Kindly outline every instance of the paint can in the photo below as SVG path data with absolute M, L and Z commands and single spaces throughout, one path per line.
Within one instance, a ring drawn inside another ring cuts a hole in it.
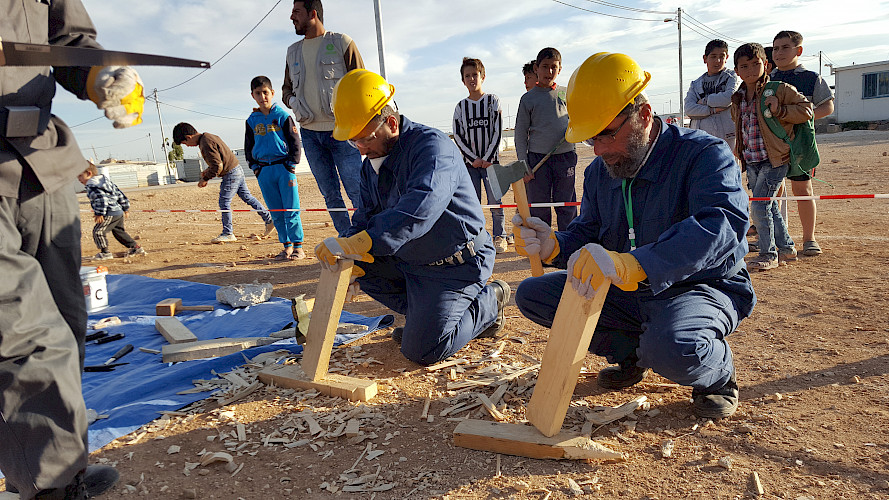
M 105 266 L 98 266 L 96 267 L 81 267 L 80 271 L 80 275 L 83 286 L 84 296 L 88 313 L 92 313 L 108 307 L 108 296 L 106 278 L 108 271 Z

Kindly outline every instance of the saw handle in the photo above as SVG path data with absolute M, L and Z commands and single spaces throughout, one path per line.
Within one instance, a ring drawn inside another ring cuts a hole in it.
M 531 216 L 529 204 L 527 197 L 524 180 L 520 179 L 512 184 L 512 187 L 516 204 L 518 209 L 519 214 L 525 222 Z M 542 263 L 539 254 L 528 255 L 531 268 L 531 275 L 534 277 L 541 277 L 544 273 Z

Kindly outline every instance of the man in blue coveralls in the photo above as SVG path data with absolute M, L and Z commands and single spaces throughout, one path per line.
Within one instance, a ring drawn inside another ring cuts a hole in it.
M 748 198 L 742 186 L 740 172 L 726 143 L 705 133 L 668 125 L 655 115 L 642 92 L 651 76 L 624 54 L 597 53 L 586 60 L 570 79 L 567 98 L 569 121 L 566 138 L 570 143 L 592 139 L 597 157 L 586 169 L 580 214 L 564 232 L 554 232 L 539 220 L 514 220 L 517 252 L 539 254 L 543 262 L 566 270 L 524 280 L 516 291 L 516 302 L 525 317 L 550 328 L 567 278 L 580 294 L 590 298 L 608 278 L 615 286 L 609 290 L 589 350 L 618 365 L 599 372 L 597 384 L 610 390 L 628 387 L 640 382 L 650 369 L 675 382 L 692 388 L 694 414 L 703 418 L 724 418 L 737 410 L 739 396 L 732 356 L 726 337 L 751 313 L 756 299 L 743 258 L 747 252 Z
M 405 327 L 393 331 L 393 338 L 401 344 L 401 353 L 418 364 L 429 365 L 451 356 L 474 338 L 503 336 L 504 308 L 511 294 L 509 285 L 500 279 L 486 284 L 492 273 L 495 255 L 492 239 L 486 230 L 483 212 L 460 152 L 452 141 L 439 130 L 413 122 L 398 113 L 392 102 L 395 88 L 379 75 L 361 68 L 346 73 L 334 89 L 333 104 L 335 119 L 333 138 L 348 141 L 365 157 L 360 176 L 360 204 L 352 219 L 352 226 L 342 237 L 326 239 L 315 248 L 316 257 L 326 266 L 335 265 L 338 257 L 356 260 L 352 276 L 366 293 L 392 310 L 405 315 Z

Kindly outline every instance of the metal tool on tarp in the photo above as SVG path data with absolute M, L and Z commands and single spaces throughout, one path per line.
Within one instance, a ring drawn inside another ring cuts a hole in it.
M 102 364 L 98 365 L 84 366 L 84 372 L 101 372 L 114 370 L 116 367 L 128 364 L 129 363 L 114 363 L 118 360 L 134 350 L 134 346 L 131 344 L 127 344 L 127 345 L 118 350 L 116 353 Z
M 122 339 L 126 336 L 122 333 L 118 333 L 113 335 L 108 335 L 107 333 L 103 333 L 103 334 L 86 343 L 93 345 L 98 345 Z
M 210 64 L 206 62 L 175 57 L 80 47 L 36 44 L 13 41 L 4 41 L 0 40 L 0 66 L 134 66 L 138 65 L 210 68 Z
M 493 164 L 486 169 L 492 192 L 496 199 L 501 199 L 511 186 L 513 190 L 515 200 L 520 215 L 525 222 L 530 216 L 530 210 L 524 180 L 525 175 L 531 172 L 525 161 L 520 160 L 505 165 Z M 532 276 L 538 277 L 543 275 L 543 269 L 539 254 L 529 255 Z

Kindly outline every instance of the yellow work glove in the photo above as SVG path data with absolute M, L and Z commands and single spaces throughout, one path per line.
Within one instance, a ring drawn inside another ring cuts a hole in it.
M 352 302 L 356 301 L 361 291 L 357 279 L 365 275 L 365 270 L 354 264 L 351 271 L 350 282 L 347 289 L 345 301 L 348 302 Z
M 138 74 L 133 68 L 126 66 L 109 66 L 101 67 L 97 66 L 91 68 L 87 80 L 87 93 L 90 99 L 96 104 L 98 108 L 104 110 L 106 118 L 113 120 L 114 128 L 124 128 L 140 124 L 142 120 L 142 115 L 145 101 L 142 82 Z
M 369 253 L 372 246 L 372 240 L 366 231 L 363 231 L 350 237 L 342 238 L 329 237 L 315 247 L 315 255 L 324 266 L 331 267 L 335 266 L 338 258 L 348 259 L 366 262 L 373 262 L 374 258 Z
M 578 293 L 588 299 L 592 297 L 607 278 L 619 288 L 625 291 L 633 291 L 638 289 L 638 283 L 646 279 L 647 275 L 636 258 L 629 253 L 621 253 L 610 251 L 595 243 L 590 243 L 573 253 L 568 263 L 569 278 L 573 286 Z
M 540 219 L 536 217 L 530 217 L 525 221 L 519 214 L 515 214 L 512 219 L 516 250 L 520 255 L 529 256 L 529 254 L 538 254 L 543 262 L 549 264 L 559 253 L 559 247 L 558 242 L 550 226 Z

